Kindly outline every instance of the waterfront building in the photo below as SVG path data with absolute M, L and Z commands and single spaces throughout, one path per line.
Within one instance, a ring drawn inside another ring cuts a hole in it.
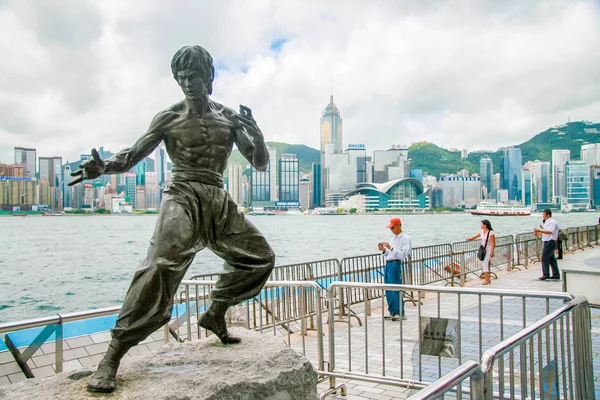
M 359 195 L 365 196 L 364 201 L 366 211 L 392 209 L 396 210 L 407 209 L 423 209 L 430 208 L 430 199 L 428 191 L 424 189 L 423 184 L 416 179 L 408 178 L 403 178 L 380 184 L 376 183 L 359 183 L 355 189 L 345 194 L 344 198 L 347 200 L 354 196 Z
M 326 161 L 328 165 L 327 172 L 327 177 L 328 181 L 327 185 L 326 204 L 333 205 L 337 205 L 333 199 L 343 199 L 343 195 L 356 187 L 357 183 L 357 173 L 356 158 L 351 158 L 349 152 L 344 152 L 342 153 L 331 153 L 326 156 Z
M 532 203 L 539 203 L 546 204 L 551 202 L 551 180 L 550 173 L 551 167 L 550 162 L 544 162 L 537 160 L 532 163 L 531 173 L 532 185 Z
M 333 102 L 333 95 L 331 95 L 329 103 L 323 111 L 320 121 L 320 138 L 321 164 L 321 188 L 320 193 L 321 197 L 319 201 L 315 206 L 319 206 L 325 204 L 325 196 L 329 189 L 327 185 L 329 181 L 328 176 L 328 165 L 326 161 L 327 152 L 338 153 L 342 151 L 342 119 L 339 110 Z
M 154 151 L 154 171 L 157 175 L 157 183 L 160 187 L 164 187 L 165 183 L 167 180 L 167 156 L 164 144 L 161 143 Z
M 553 181 L 552 192 L 552 201 L 556 204 L 561 204 L 562 199 L 566 198 L 566 183 L 565 168 L 566 162 L 570 161 L 570 150 L 556 149 L 558 150 L 552 150 L 552 177 Z
M 142 160 L 135 166 L 133 171 L 136 175 L 136 186 L 145 186 L 145 180 L 147 169 L 147 164 L 145 160 Z
M 62 161 L 62 157 L 39 157 L 39 181 L 46 180 L 48 184 L 47 198 L 45 203 L 41 199 L 38 204 L 47 205 L 52 209 L 62 209 L 62 184 L 63 178 Z M 42 193 L 41 189 L 38 193 Z
M 586 144 L 581 146 L 581 160 L 585 162 L 589 165 L 600 165 L 600 143 L 596 143 L 592 144 Z
M 0 209 L 4 211 L 27 211 L 32 209 L 32 206 L 37 204 L 37 190 L 36 181 L 30 177 L 12 176 L 0 175 Z M 24 172 L 25 167 L 23 167 Z
M 23 164 L 26 166 L 25 175 L 27 177 L 33 178 L 37 178 L 37 170 L 36 166 L 37 162 L 36 157 L 36 149 L 19 147 L 14 147 L 14 164 Z
M 63 208 L 72 208 L 72 188 L 68 185 L 71 181 L 72 177 L 71 176 L 71 169 L 68 163 L 62 167 L 63 174 L 64 180 L 63 178 L 62 191 L 62 204 Z
M 487 191 L 487 196 L 484 198 L 489 198 L 489 196 L 494 189 L 492 184 L 494 172 L 493 171 L 493 162 L 491 158 L 486 155 L 480 159 L 480 175 L 479 173 L 481 179 L 482 185 Z
M 25 177 L 26 171 L 26 165 L 24 164 L 14 164 L 10 165 L 6 164 L 0 164 L 0 176 L 17 177 Z
M 504 154 L 502 158 L 502 166 L 501 170 L 502 178 L 502 189 L 508 190 L 509 198 L 512 201 L 522 201 L 522 196 L 521 192 L 522 184 L 522 154 L 520 148 L 512 147 L 504 148 Z
M 442 177 L 438 183 L 439 188 L 443 191 L 443 207 L 456 208 L 460 207 L 465 208 L 471 208 L 476 206 L 481 200 L 481 181 L 479 177 L 448 176 Z
M 323 204 L 322 201 L 322 192 L 323 186 L 321 180 L 321 174 L 322 170 L 321 165 L 316 163 L 312 163 L 312 172 L 311 176 L 312 180 L 311 191 L 311 199 L 310 208 L 312 209 L 319 206 Z
M 598 208 L 600 205 L 600 165 L 594 165 L 590 167 L 591 171 L 591 180 L 590 184 L 592 204 L 593 207 Z
M 522 186 L 521 191 L 522 197 L 522 201 L 524 206 L 532 206 L 532 173 L 528 166 L 524 166 L 522 170 L 522 180 L 521 178 Z
M 123 175 L 125 175 L 125 196 L 134 209 L 136 208 L 136 202 L 135 204 L 136 196 L 136 173 L 128 172 Z
M 299 192 L 299 183 L 300 179 L 299 174 L 299 162 L 296 154 L 282 154 L 279 164 L 279 197 L 278 201 L 281 203 L 286 203 L 282 206 L 290 206 L 299 207 L 300 205 Z
M 359 183 L 367 182 L 367 163 L 366 146 L 363 144 L 349 144 L 346 151 L 349 156 L 349 164 L 354 165 L 356 169 L 356 182 Z
M 309 178 L 304 177 L 299 180 L 299 197 L 300 209 L 306 210 L 310 208 L 311 204 L 311 182 Z
M 227 189 L 234 202 L 239 206 L 243 206 L 244 202 L 244 187 L 242 179 L 243 175 L 242 167 L 240 164 L 231 162 L 228 167 L 228 185 Z
M 590 170 L 588 164 L 584 161 L 567 161 L 565 164 L 567 204 L 569 210 L 585 210 L 590 208 L 591 199 L 590 192 Z
M 438 188 L 433 188 L 431 191 L 431 207 L 435 209 L 438 208 L 442 208 L 443 206 L 443 193 L 442 189 Z
M 386 150 L 375 150 L 373 153 L 373 183 L 382 183 L 398 179 L 401 179 L 410 177 L 410 163 L 408 157 L 408 150 L 406 146 L 392 145 L 390 149 Z
M 156 172 L 146 172 L 145 177 L 145 183 L 146 181 L 145 190 L 145 201 L 146 209 L 159 209 L 160 207 L 161 189 L 158 185 L 157 180 L 157 176 Z
M 275 200 L 277 196 L 271 192 L 276 189 L 276 172 L 275 168 L 276 164 L 276 150 L 272 148 L 268 148 L 270 159 L 266 171 L 260 171 L 251 166 L 250 195 L 250 202 L 252 206 L 266 207 L 271 207 L 275 205 Z
M 96 196 L 94 184 L 90 183 L 83 183 L 83 194 L 82 203 L 79 208 L 84 209 L 88 211 L 94 211 L 96 202 Z
M 136 184 L 135 191 L 135 208 L 141 210 L 147 209 L 146 200 L 145 186 L 137 185 Z M 136 177 L 137 179 L 137 174 Z
M 374 175 L 374 164 L 371 157 L 367 157 L 366 168 L 366 182 L 371 183 L 373 183 Z

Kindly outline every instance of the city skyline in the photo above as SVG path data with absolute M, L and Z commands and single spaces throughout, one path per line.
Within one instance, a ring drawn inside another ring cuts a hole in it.
M 596 94 L 600 89 L 600 56 L 595 50 L 600 45 L 599 3 L 591 0 L 538 2 L 507 1 L 492 7 L 487 2 L 466 3 L 460 1 L 423 6 L 419 3 L 382 1 L 374 3 L 330 2 L 312 3 L 267 1 L 256 4 L 205 3 L 183 2 L 184 13 L 150 0 L 141 14 L 135 6 L 116 2 L 67 2 L 55 4 L 53 9 L 10 0 L 0 5 L 0 30 L 7 41 L 0 48 L 2 82 L 0 88 L 0 161 L 9 163 L 13 144 L 37 149 L 39 154 L 71 160 L 101 143 L 112 150 L 130 146 L 146 129 L 155 112 L 183 99 L 168 65 L 176 49 L 198 39 L 214 56 L 216 69 L 215 100 L 225 104 L 250 106 L 268 141 L 303 144 L 319 149 L 319 138 L 311 134 L 316 126 L 313 116 L 321 112 L 323 100 L 333 93 L 338 107 L 344 111 L 344 141 L 363 144 L 372 149 L 383 149 L 389 144 L 425 140 L 446 148 L 487 149 L 517 144 L 546 128 L 571 120 L 595 120 L 600 111 Z M 221 26 L 238 26 L 238 31 L 224 30 Z M 175 20 L 179 29 L 171 29 Z

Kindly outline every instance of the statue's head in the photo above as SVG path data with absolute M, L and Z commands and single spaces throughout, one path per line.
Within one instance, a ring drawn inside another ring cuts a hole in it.
M 186 46 L 177 51 L 172 60 L 171 65 L 173 76 L 180 86 L 188 99 L 194 100 L 203 95 L 208 95 L 212 94 L 212 84 L 214 77 L 214 71 L 213 60 L 208 51 L 201 47 L 202 46 Z

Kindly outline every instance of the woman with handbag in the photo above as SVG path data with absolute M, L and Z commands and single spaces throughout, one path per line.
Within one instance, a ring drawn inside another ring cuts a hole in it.
M 484 285 L 488 285 L 491 284 L 490 277 L 490 262 L 494 255 L 494 250 L 496 245 L 495 234 L 493 231 L 491 224 L 489 220 L 481 220 L 481 231 L 477 234 L 467 239 L 467 241 L 471 241 L 480 238 L 482 243 L 478 249 L 477 256 L 482 262 L 482 269 L 484 273 Z

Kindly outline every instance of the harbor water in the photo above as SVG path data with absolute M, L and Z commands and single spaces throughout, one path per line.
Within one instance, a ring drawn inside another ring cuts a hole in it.
M 0 322 L 14 321 L 62 313 L 120 305 L 135 270 L 146 253 L 156 220 L 157 215 L 125 216 L 96 215 L 86 216 L 37 217 L 0 217 Z M 248 216 L 264 234 L 275 251 L 277 266 L 329 258 L 340 258 L 377 252 L 377 242 L 390 240 L 391 233 L 386 227 L 390 215 L 291 216 Z M 414 247 L 460 241 L 478 232 L 481 218 L 465 214 L 407 215 L 402 217 L 403 229 L 411 236 Z M 540 213 L 527 217 L 500 217 L 490 218 L 497 235 L 508 235 L 531 231 L 543 221 Z M 222 261 L 207 249 L 198 254 L 186 277 L 204 273 L 216 272 L 222 270 Z M 561 227 L 595 225 L 600 213 L 555 214 L 555 218 Z

